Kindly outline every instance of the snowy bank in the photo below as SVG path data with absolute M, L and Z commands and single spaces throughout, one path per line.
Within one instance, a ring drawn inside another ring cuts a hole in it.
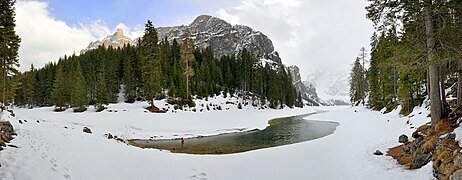
M 109 106 L 109 111 L 98 113 L 90 111 L 76 115 L 70 111 L 59 113 L 52 112 L 53 108 L 25 109 L 14 109 L 16 118 L 4 114 L 3 118 L 10 120 L 16 129 L 18 135 L 11 143 L 20 147 L 18 148 L 7 147 L 1 155 L 0 179 L 165 179 L 372 179 L 432 179 L 432 163 L 420 169 L 409 171 L 400 166 L 391 157 L 371 155 L 377 149 L 385 152 L 388 148 L 398 144 L 397 137 L 404 133 L 410 135 L 413 130 L 411 126 L 416 127 L 428 121 L 427 110 L 418 107 L 411 118 L 401 117 L 394 112 L 386 115 L 359 107 L 307 107 L 302 109 L 262 110 L 247 108 L 243 110 L 233 109 L 219 111 L 195 112 L 184 112 L 160 114 L 145 113 L 142 103 L 129 105 L 121 103 Z M 177 154 L 151 149 L 140 149 L 105 138 L 102 134 L 109 133 L 127 138 L 167 138 L 216 134 L 256 128 L 262 129 L 266 127 L 269 119 L 312 112 L 319 110 L 330 110 L 330 112 L 310 116 L 306 119 L 325 121 L 333 121 L 341 123 L 332 135 L 310 141 L 277 147 L 227 155 L 199 155 Z M 90 127 L 94 134 L 82 133 L 83 126 Z M 19 119 L 28 121 L 22 124 L 17 123 Z M 411 125 L 407 124 L 408 119 Z

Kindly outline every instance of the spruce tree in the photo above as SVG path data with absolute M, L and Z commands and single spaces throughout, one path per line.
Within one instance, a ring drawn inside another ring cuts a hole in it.
M 74 106 L 74 112 L 82 112 L 86 110 L 87 108 L 88 102 L 88 98 L 86 92 L 85 80 L 81 69 L 80 64 L 78 61 L 75 66 L 76 66 L 75 71 L 74 69 L 72 83 L 73 86 L 71 90 L 71 104 L 73 108 Z
M 53 85 L 53 88 L 51 94 L 51 99 L 54 105 L 55 105 L 55 109 L 56 111 L 60 111 L 65 110 L 66 101 L 64 96 L 65 96 L 66 88 L 65 84 L 67 83 L 66 79 L 65 79 L 62 66 L 61 65 L 57 67 L 57 68 Z
M 20 39 L 18 35 L 16 35 L 15 28 L 15 13 L 14 8 L 15 0 L 2 0 L 0 3 L 0 67 L 2 75 L 0 80 L 0 84 L 2 91 L 2 109 L 8 102 L 8 100 L 11 100 L 14 96 L 15 89 L 18 84 L 14 81 L 13 77 L 19 73 L 18 68 L 19 67 L 18 52 L 20 44 Z
M 133 103 L 135 100 L 136 91 L 135 80 L 135 74 L 133 69 L 132 64 L 130 59 L 127 59 L 124 63 L 124 78 L 123 76 L 124 84 L 124 94 L 125 102 L 129 103 Z
M 104 105 L 107 105 L 108 103 L 108 98 L 107 94 L 108 92 L 104 75 L 101 71 L 100 73 L 99 71 L 96 84 L 96 98 L 95 107 L 97 112 L 99 112 L 105 109 Z
M 365 89 L 361 87 L 364 85 L 364 75 L 363 68 L 360 62 L 360 58 L 356 58 L 351 72 L 350 87 L 350 99 L 351 103 L 355 105 L 359 105 L 360 103 L 364 104 L 364 99 L 366 95 Z
M 26 84 L 23 84 L 25 95 L 26 104 L 32 109 L 35 104 L 35 87 L 34 87 L 36 79 L 35 76 L 35 69 L 33 65 L 34 64 L 32 64 L 29 72 L 25 73 L 24 75 L 25 80 L 26 81 L 22 82 Z
M 142 67 L 143 90 L 146 100 L 149 102 L 151 110 L 155 110 L 154 100 L 157 94 L 161 92 L 161 82 L 163 78 L 161 75 L 161 64 L 158 55 L 159 48 L 157 42 L 158 44 L 158 38 L 156 30 L 153 25 L 151 21 L 148 20 L 147 24 L 145 25 L 145 29 L 144 36 L 142 37 L 140 49 L 141 49 Z

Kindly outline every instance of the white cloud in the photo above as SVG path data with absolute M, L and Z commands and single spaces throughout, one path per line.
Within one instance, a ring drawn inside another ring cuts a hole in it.
M 80 50 L 86 48 L 90 42 L 103 38 L 108 35 L 113 33 L 117 27 L 123 28 L 128 36 L 132 38 L 141 36 L 143 32 L 139 26 L 135 27 L 133 31 L 125 25 L 121 23 L 115 28 L 110 28 L 103 22 L 99 20 L 86 24 L 81 23 L 75 27 L 70 26 L 65 22 L 51 15 L 50 8 L 46 2 L 32 1 L 18 1 L 16 4 L 16 29 L 17 33 L 21 38 L 21 45 L 19 50 L 20 70 L 23 71 L 28 70 L 32 63 L 39 68 L 52 61 L 57 61 L 59 57 L 66 55 L 79 54 Z
M 333 71 L 339 69 L 349 69 L 351 64 L 354 60 L 361 46 L 369 47 L 369 38 L 373 31 L 372 25 L 365 17 L 365 9 L 366 2 L 362 0 L 282 0 L 241 0 L 235 7 L 221 9 L 216 12 L 217 16 L 234 24 L 242 24 L 247 25 L 266 34 L 273 42 L 275 49 L 279 52 L 284 63 L 289 65 L 294 64 L 298 65 L 302 71 L 303 75 L 306 75 L 320 69 L 328 71 Z

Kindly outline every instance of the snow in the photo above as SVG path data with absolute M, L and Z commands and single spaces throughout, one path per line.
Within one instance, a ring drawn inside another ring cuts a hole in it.
M 386 179 L 432 179 L 432 167 L 431 163 L 418 170 L 406 170 L 390 157 L 371 155 L 377 149 L 386 152 L 387 148 L 397 145 L 398 136 L 402 134 L 411 134 L 413 130 L 406 122 L 408 120 L 416 127 L 429 121 L 427 117 L 428 111 L 424 108 L 418 108 L 408 117 L 400 117 L 396 111 L 385 115 L 362 107 L 311 107 L 277 110 L 258 110 L 248 106 L 241 110 L 232 107 L 228 110 L 199 112 L 177 111 L 179 113 L 153 114 L 144 112 L 145 102 L 137 102 L 133 104 L 118 103 L 110 105 L 107 111 L 97 113 L 92 110 L 78 114 L 69 111 L 59 113 L 53 112 L 53 108 L 15 109 L 15 118 L 4 112 L 2 117 L 12 123 L 18 135 L 11 143 L 20 148 L 6 147 L 0 154 L 0 179 L 24 180 L 33 179 L 176 179 Z M 301 114 L 324 110 L 330 111 L 310 116 L 304 119 L 327 121 L 335 121 L 340 123 L 336 131 L 331 135 L 318 139 L 301 143 L 228 155 L 202 155 L 174 154 L 164 151 L 137 148 L 105 138 L 104 134 L 109 133 L 125 138 L 159 138 L 186 137 L 216 134 L 235 131 L 241 128 L 249 130 L 255 128 L 264 129 L 267 125 L 267 121 L 272 118 Z M 88 134 L 81 132 L 84 126 L 89 127 L 94 133 Z M 209 102 L 221 104 L 223 99 L 211 98 Z M 18 120 L 27 121 L 20 125 Z
M 328 103 L 332 103 L 336 100 L 342 101 L 348 103 L 350 102 L 349 91 L 349 81 L 350 77 L 349 72 L 345 70 L 327 71 L 322 71 L 318 70 L 313 73 L 308 75 L 305 82 L 308 84 L 313 84 L 320 99 Z
M 458 125 L 460 126 L 456 128 L 453 132 L 454 132 L 456 136 L 455 140 L 458 142 L 459 146 L 462 146 L 462 125 Z M 460 123 L 461 119 L 458 119 L 458 124 L 460 124 L 459 121 Z

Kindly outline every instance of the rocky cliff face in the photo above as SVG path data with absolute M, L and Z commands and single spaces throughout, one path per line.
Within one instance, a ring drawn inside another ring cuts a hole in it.
M 122 29 L 117 29 L 117 31 L 112 35 L 106 37 L 102 40 L 100 41 L 98 40 L 94 42 L 91 42 L 86 49 L 82 50 L 81 53 L 82 54 L 89 50 L 98 48 L 100 46 L 107 48 L 110 46 L 111 46 L 114 48 L 121 48 L 125 45 L 134 45 L 134 43 L 129 37 L 125 36 Z
M 301 93 L 303 99 L 307 101 L 309 105 L 314 106 L 324 105 L 324 104 L 320 98 L 318 97 L 315 86 L 311 84 L 307 84 L 302 81 L 300 74 L 300 69 L 296 65 L 288 67 L 290 74 L 291 72 L 292 80 L 296 89 L 296 91 Z
M 241 25 L 232 25 L 221 19 L 206 15 L 200 15 L 190 25 L 186 26 L 162 27 L 157 28 L 159 39 L 163 39 L 165 38 L 170 41 L 176 40 L 181 42 L 182 39 L 189 33 L 198 48 L 203 48 L 210 47 L 215 56 L 219 57 L 223 55 L 235 55 L 241 50 L 245 48 L 261 59 L 268 60 L 271 61 L 265 61 L 275 66 L 282 65 L 281 59 L 275 50 L 271 41 L 266 35 L 249 27 Z

